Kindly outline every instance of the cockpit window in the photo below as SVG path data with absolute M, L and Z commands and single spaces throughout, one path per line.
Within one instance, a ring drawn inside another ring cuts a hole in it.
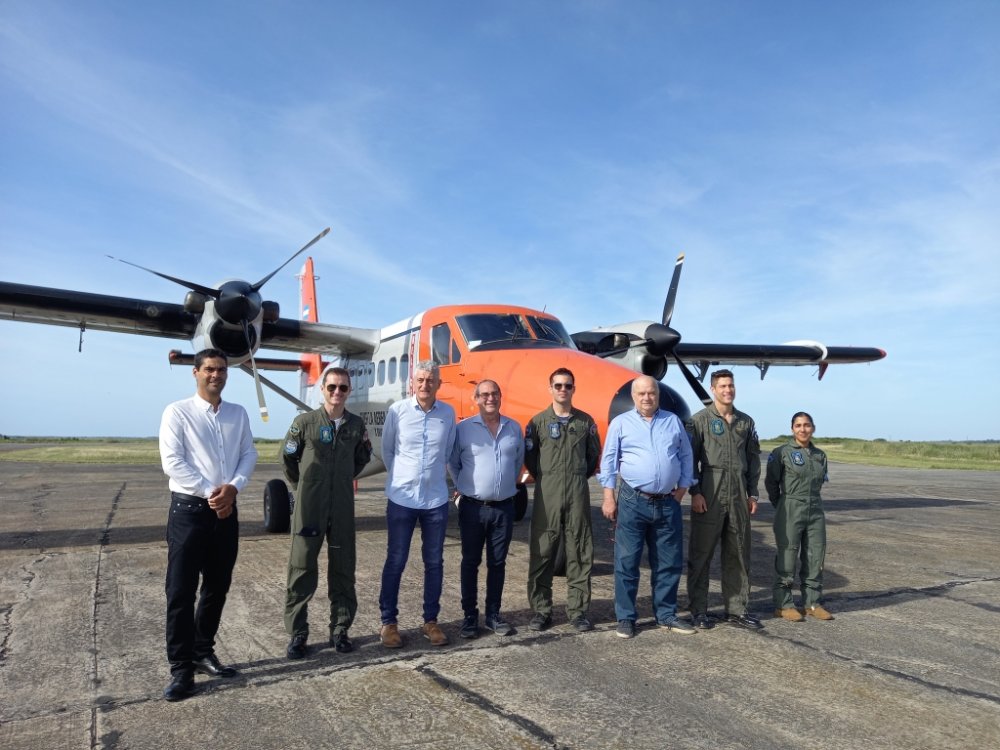
M 566 346 L 573 347 L 571 338 L 560 321 L 549 318 L 543 318 L 536 316 L 528 316 L 528 320 L 534 333 L 538 338 L 555 342 L 562 344 Z
M 478 313 L 457 316 L 456 321 L 471 351 L 488 345 L 492 348 L 529 346 L 534 345 L 556 345 L 573 347 L 572 341 L 560 322 L 552 319 L 509 313 Z

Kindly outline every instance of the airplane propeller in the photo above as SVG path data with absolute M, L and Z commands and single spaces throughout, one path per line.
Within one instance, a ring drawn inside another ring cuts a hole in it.
M 251 325 L 260 315 L 264 305 L 260 290 L 270 279 L 289 263 L 327 235 L 331 230 L 327 227 L 275 269 L 254 284 L 239 280 L 226 281 L 216 289 L 163 273 L 123 259 L 108 255 L 107 257 L 148 272 L 167 280 L 178 284 L 194 292 L 215 300 L 215 311 L 219 318 L 227 323 L 241 328 L 246 342 L 262 420 L 266 422 L 269 417 L 260 379 L 255 362 L 253 340 L 251 334 Z
M 714 402 L 712 398 L 676 352 L 676 346 L 681 340 L 681 334 L 670 326 L 679 284 L 680 276 L 685 255 L 682 253 L 677 257 L 663 310 L 661 323 L 653 323 L 646 327 L 643 339 L 632 342 L 627 346 L 617 348 L 604 352 L 600 352 L 598 356 L 609 357 L 639 346 L 645 346 L 648 352 L 656 356 L 672 356 L 693 391 L 706 406 Z

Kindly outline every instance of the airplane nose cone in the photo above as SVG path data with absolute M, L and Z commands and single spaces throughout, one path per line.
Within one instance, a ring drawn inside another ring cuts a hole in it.
M 658 383 L 660 397 L 659 408 L 675 413 L 683 422 L 690 417 L 690 411 L 686 404 L 676 392 L 661 382 Z M 608 418 L 609 422 L 617 416 L 634 408 L 631 392 L 632 380 L 622 386 L 611 400 Z

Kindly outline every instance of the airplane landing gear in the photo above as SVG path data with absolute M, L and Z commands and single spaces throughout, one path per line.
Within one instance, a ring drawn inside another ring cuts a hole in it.
M 273 479 L 267 482 L 264 492 L 264 526 L 267 531 L 273 533 L 285 533 L 289 531 L 293 498 L 284 481 L 280 479 Z

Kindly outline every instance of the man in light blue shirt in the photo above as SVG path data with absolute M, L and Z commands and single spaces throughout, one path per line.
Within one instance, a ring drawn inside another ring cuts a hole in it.
M 415 364 L 412 379 L 413 397 L 394 403 L 387 412 L 382 435 L 382 456 L 387 472 L 387 557 L 383 568 L 379 600 L 382 626 L 380 632 L 381 643 L 389 649 L 403 646 L 397 623 L 400 581 L 407 562 L 413 530 L 420 523 L 424 572 L 423 634 L 434 647 L 448 644 L 447 637 L 437 624 L 443 580 L 443 549 L 448 517 L 447 461 L 455 445 L 456 415 L 451 406 L 435 399 L 441 384 L 438 366 L 430 360 Z
M 629 638 L 635 636 L 636 606 L 640 564 L 644 545 L 648 546 L 653 604 L 658 625 L 680 634 L 695 634 L 695 629 L 676 616 L 677 591 L 683 563 L 683 536 L 680 504 L 693 479 L 692 449 L 683 424 L 676 415 L 659 409 L 659 390 L 657 382 L 649 376 L 639 376 L 632 383 L 632 395 L 636 409 L 620 415 L 610 422 L 601 463 L 600 480 L 604 489 L 603 514 L 610 521 L 617 521 L 615 537 L 615 605 L 618 637 Z M 615 496 L 616 482 L 619 488 L 617 500 Z
M 461 589 L 464 620 L 460 634 L 462 638 L 478 637 L 478 572 L 485 545 L 487 562 L 485 626 L 501 636 L 514 634 L 513 627 L 499 614 L 505 577 L 506 558 L 513 532 L 516 483 L 524 462 L 524 445 L 521 426 L 515 421 L 500 414 L 501 390 L 494 380 L 482 380 L 476 387 L 474 397 L 480 413 L 458 423 L 456 445 L 448 464 L 459 493 L 459 521 L 462 542 Z

